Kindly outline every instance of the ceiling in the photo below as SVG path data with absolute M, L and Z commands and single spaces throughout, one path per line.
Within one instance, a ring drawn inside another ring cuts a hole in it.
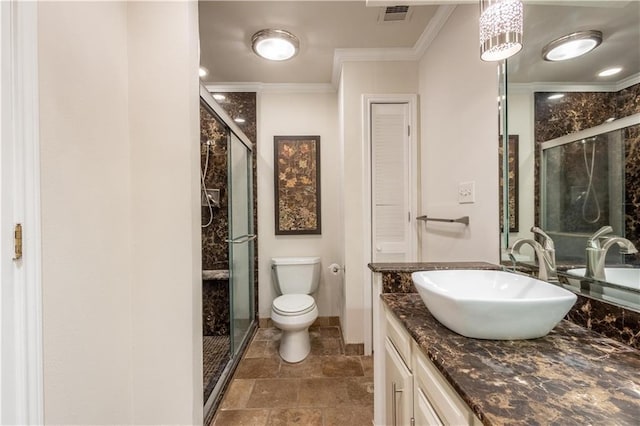
M 203 79 L 205 83 L 261 82 L 266 83 L 331 83 L 335 49 L 390 48 L 412 48 L 438 9 L 438 5 L 411 6 L 409 19 L 404 22 L 378 22 L 382 7 L 367 7 L 365 1 L 199 1 L 199 12 L 201 64 L 209 70 L 209 75 Z M 289 61 L 271 62 L 260 58 L 253 53 L 250 45 L 251 35 L 264 28 L 286 29 L 300 38 L 300 53 Z
M 366 1 L 264 1 L 199 1 L 201 65 L 209 69 L 209 75 L 203 78 L 204 84 L 279 83 L 332 83 L 335 49 L 361 49 L 375 49 L 379 53 L 414 48 L 422 35 L 437 26 L 437 13 L 440 6 L 433 1 L 417 2 L 429 4 L 410 7 L 410 18 L 405 22 L 378 22 L 383 7 L 367 7 Z M 640 0 L 575 1 L 567 0 L 549 1 L 525 0 L 524 49 L 509 61 L 509 78 L 512 83 L 546 82 L 586 83 L 595 81 L 594 73 L 612 65 L 623 66 L 623 73 L 611 78 L 619 81 L 640 72 Z M 585 56 L 568 61 L 552 63 L 543 61 L 540 55 L 544 45 L 556 38 L 575 31 L 597 29 L 603 32 L 604 41 L 600 47 Z M 266 28 L 277 28 L 289 30 L 300 39 L 300 53 L 291 60 L 280 62 L 267 61 L 258 57 L 251 50 L 250 39 L 255 32 Z M 452 0 L 442 0 L 443 4 L 451 4 Z M 415 5 L 415 0 L 406 1 Z M 460 1 L 469 5 L 468 0 Z

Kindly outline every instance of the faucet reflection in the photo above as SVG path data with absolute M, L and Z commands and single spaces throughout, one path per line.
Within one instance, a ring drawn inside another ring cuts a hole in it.
M 553 241 L 543 230 L 535 226 L 531 228 L 531 232 L 537 235 L 542 239 L 542 245 L 533 239 L 519 239 L 514 242 L 508 253 L 512 259 L 513 253 L 520 253 L 520 248 L 524 245 L 530 245 L 533 249 L 535 253 L 539 270 L 538 275 L 539 279 L 551 282 L 558 282 L 558 278 L 556 270 L 555 249 Z
M 606 280 L 605 271 L 605 262 L 607 251 L 615 244 L 619 245 L 621 254 L 633 254 L 638 252 L 632 242 L 625 238 L 607 234 L 611 234 L 613 230 L 611 226 L 604 226 L 594 233 L 589 239 L 587 243 L 586 254 L 586 271 L 585 276 L 594 279 L 604 281 Z

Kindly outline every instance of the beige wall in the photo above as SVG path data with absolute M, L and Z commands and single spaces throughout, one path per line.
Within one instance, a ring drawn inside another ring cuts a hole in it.
M 479 12 L 477 6 L 467 5 L 457 7 L 420 62 L 421 136 L 421 213 L 436 217 L 455 217 L 466 215 L 470 216 L 470 225 L 464 229 L 461 225 L 429 223 L 427 230 L 423 227 L 421 234 L 421 258 L 426 261 L 482 261 L 497 262 L 499 257 L 498 190 L 498 155 L 497 64 L 483 62 L 479 59 L 477 25 Z M 457 198 L 459 182 L 475 181 L 476 200 L 475 204 L 459 204 Z
M 315 296 L 320 316 L 336 316 L 340 313 L 338 304 L 342 293 L 342 275 L 335 276 L 329 273 L 328 266 L 332 263 L 342 264 L 340 250 L 342 226 L 340 212 L 340 166 L 339 162 L 340 150 L 338 134 L 338 112 L 337 95 L 333 93 L 266 93 L 259 94 L 258 101 L 259 134 L 257 151 L 258 155 L 258 198 L 260 205 L 258 212 L 258 228 L 260 232 L 258 247 L 260 256 L 259 271 L 259 314 L 261 318 L 269 318 L 273 299 L 276 295 L 272 283 L 270 258 L 280 256 L 320 256 L 322 264 L 320 287 Z M 322 235 L 275 235 L 274 213 L 273 138 L 277 135 L 319 135 L 321 139 L 321 203 Z
M 128 423 L 131 419 L 132 334 L 130 184 L 130 155 L 128 131 L 127 34 L 127 9 L 125 4 L 94 3 L 59 3 L 41 2 L 39 6 L 39 69 L 42 221 L 42 254 L 44 385 L 45 421 L 50 424 Z
M 132 291 L 133 347 L 133 421 L 137 424 L 185 424 L 201 422 L 202 396 L 201 257 L 199 179 L 200 151 L 199 140 L 198 27 L 196 2 L 130 2 L 128 8 L 129 114 L 129 133 L 131 148 Z
M 202 417 L 199 248 L 198 157 L 197 7 L 196 3 L 44 2 L 38 4 L 43 275 L 44 391 L 46 424 L 106 424 L 199 423 Z
M 370 273 L 366 265 L 370 262 L 370 257 L 363 249 L 366 235 L 362 224 L 364 216 L 370 214 L 370 207 L 363 205 L 363 166 L 364 156 L 362 94 L 412 94 L 418 91 L 418 64 L 414 62 L 348 62 L 343 65 L 339 95 L 339 99 L 342 118 L 342 138 L 344 162 L 343 201 L 345 231 L 343 237 L 346 270 L 345 275 L 345 290 L 343 311 L 341 315 L 344 335 L 346 343 L 362 343 L 364 339 L 364 291 L 365 275 Z

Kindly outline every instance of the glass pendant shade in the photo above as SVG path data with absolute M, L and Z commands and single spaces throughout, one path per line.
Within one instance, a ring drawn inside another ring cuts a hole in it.
M 485 61 L 499 61 L 507 58 L 519 52 L 522 48 L 523 20 L 523 3 L 519 0 L 480 0 L 480 43 L 481 59 Z

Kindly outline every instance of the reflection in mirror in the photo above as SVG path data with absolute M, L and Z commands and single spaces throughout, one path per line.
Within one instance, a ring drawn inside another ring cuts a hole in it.
M 585 268 L 587 263 L 586 247 L 590 236 L 601 227 L 607 225 L 613 227 L 613 233 L 605 237 L 619 236 L 629 239 L 636 247 L 640 247 L 640 74 L 640 1 L 559 1 L 525 3 L 524 49 L 506 62 L 505 80 L 507 99 L 502 102 L 501 127 L 502 135 L 518 136 L 518 185 L 515 202 L 518 214 L 518 231 L 503 235 L 503 248 L 518 238 L 535 238 L 529 230 L 535 225 L 542 228 L 554 239 L 559 270 Z M 552 62 L 543 60 L 542 52 L 547 44 L 567 34 L 590 30 L 602 31 L 602 43 L 588 54 L 564 61 Z M 605 288 L 613 288 L 629 296 L 620 298 L 617 292 L 615 302 L 640 311 L 640 274 L 629 274 L 629 286 L 581 278 L 579 288 L 591 295 L 602 296 Z M 640 268 L 640 259 L 637 254 L 623 254 L 616 243 L 606 252 L 606 267 Z M 534 262 L 534 253 L 523 250 L 517 260 L 526 263 Z M 617 73 L 602 76 L 600 72 L 612 68 L 621 68 Z M 503 198 L 503 206 L 514 205 Z M 502 194 L 509 194 L 508 188 L 503 188 Z M 508 219 L 510 214 L 504 213 L 503 221 Z

